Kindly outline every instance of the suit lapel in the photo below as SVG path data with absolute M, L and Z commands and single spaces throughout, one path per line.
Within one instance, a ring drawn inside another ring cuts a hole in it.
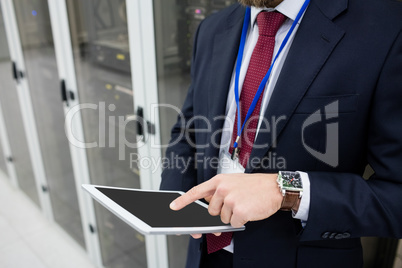
M 208 91 L 208 117 L 212 125 L 212 130 L 218 130 L 223 128 L 224 119 L 227 99 L 230 83 L 238 51 L 245 12 L 245 8 L 239 5 L 228 18 L 227 22 L 223 31 L 215 35 L 210 69 L 210 81 Z M 219 146 L 214 146 L 212 143 L 206 150 L 205 155 L 207 156 L 216 157 L 219 153 Z M 206 169 L 204 179 L 208 179 L 217 174 L 215 169 Z M 208 139 L 209 140 L 213 139 L 215 144 L 220 144 L 221 138 L 221 131 L 218 134 Z M 216 120 L 217 116 L 222 116 L 222 119 Z
M 232 74 L 238 51 L 245 9 L 239 6 L 228 19 L 225 30 L 219 33 L 214 36 L 214 43 L 211 63 L 210 84 L 208 91 L 208 98 L 209 104 L 208 106 L 210 118 L 221 115 L 225 115 L 226 102 Z M 223 126 L 223 122 L 219 123 Z
M 271 133 L 257 136 L 254 147 L 250 157 L 253 161 L 254 168 L 259 165 L 259 162 L 273 145 L 284 128 L 301 100 L 326 61 L 337 44 L 343 38 L 344 32 L 330 20 L 346 9 L 347 4 L 347 0 L 327 1 L 329 0 L 318 0 L 311 2 L 300 25 L 279 77 L 275 88 L 264 116 L 269 121 Z M 245 172 L 251 172 L 253 168 L 248 167 Z M 280 121 L 277 124 L 273 123 L 272 119 Z

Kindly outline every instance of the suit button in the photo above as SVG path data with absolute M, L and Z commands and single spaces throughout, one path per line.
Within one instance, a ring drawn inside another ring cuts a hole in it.
M 327 239 L 330 234 L 330 232 L 326 232 L 322 234 L 322 238 L 325 239 Z
M 343 234 L 343 238 L 349 238 L 351 236 L 350 233 L 346 232 Z
M 335 237 L 335 239 L 339 240 L 337 239 L 343 239 L 344 237 L 344 235 L 342 234 L 337 234 Z
M 329 239 L 334 239 L 334 237 L 338 234 L 336 233 L 331 233 L 331 236 L 330 234 Z

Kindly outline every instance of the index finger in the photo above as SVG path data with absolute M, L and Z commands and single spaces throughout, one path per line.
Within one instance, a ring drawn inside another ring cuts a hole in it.
M 183 208 L 193 202 L 202 198 L 204 198 L 214 194 L 216 187 L 216 181 L 211 179 L 199 185 L 192 188 L 187 192 L 181 196 L 177 198 L 170 203 L 170 208 L 173 210 L 179 210 Z

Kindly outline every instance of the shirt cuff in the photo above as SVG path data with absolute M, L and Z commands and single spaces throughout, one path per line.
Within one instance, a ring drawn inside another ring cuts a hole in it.
M 302 182 L 303 188 L 303 192 L 299 208 L 297 213 L 292 215 L 293 217 L 302 221 L 307 222 L 309 213 L 310 201 L 310 182 L 308 174 L 304 172 L 296 171 L 300 174 Z

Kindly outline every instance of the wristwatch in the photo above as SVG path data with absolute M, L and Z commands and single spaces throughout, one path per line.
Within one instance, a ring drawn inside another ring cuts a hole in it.
M 278 185 L 284 198 L 283 199 L 281 207 L 281 210 L 286 211 L 291 211 L 296 214 L 299 208 L 302 195 L 303 191 L 303 187 L 301 177 L 298 172 L 284 171 L 280 171 L 277 179 Z

